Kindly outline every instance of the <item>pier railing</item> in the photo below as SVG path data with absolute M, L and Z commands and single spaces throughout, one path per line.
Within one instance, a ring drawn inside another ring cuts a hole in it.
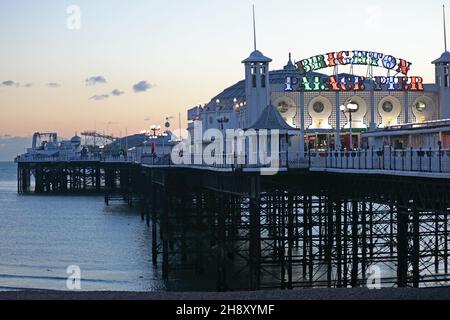
M 80 157 L 58 156 L 49 157 L 41 156 L 28 156 L 26 157 L 18 157 L 14 160 L 17 162 L 71 162 L 86 162 L 101 161 L 102 157 L 96 156 Z
M 410 172 L 450 173 L 450 150 L 444 149 L 415 149 L 411 148 L 407 149 L 395 149 L 390 147 L 386 147 L 381 149 L 369 149 L 349 151 L 308 151 L 308 157 L 311 168 L 325 168 L 355 170 L 376 170 Z
M 300 158 L 300 154 L 290 155 L 285 152 L 280 152 L 279 156 L 275 158 L 277 160 L 271 161 L 270 157 L 260 160 L 256 154 L 250 156 L 244 155 L 241 156 L 236 154 L 230 153 L 225 154 L 217 158 L 210 159 L 206 161 L 202 154 L 191 154 L 181 163 L 174 163 L 169 156 L 161 157 L 143 157 L 136 162 L 151 166 L 187 166 L 207 168 L 224 169 L 238 170 L 243 169 L 278 168 L 283 169 L 293 169 L 308 168 L 308 161 L 305 155 Z M 250 159 L 259 159 L 255 162 Z

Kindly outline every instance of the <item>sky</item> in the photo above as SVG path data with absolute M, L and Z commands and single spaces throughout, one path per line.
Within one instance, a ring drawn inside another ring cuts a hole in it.
M 244 69 L 241 62 L 253 50 L 252 3 L 256 8 L 258 49 L 274 60 L 270 69 L 280 69 L 286 64 L 289 51 L 296 61 L 318 54 L 334 51 L 358 49 L 388 53 L 412 62 L 411 74 L 423 76 L 426 82 L 434 82 L 434 68 L 430 63 L 443 53 L 442 5 L 446 0 L 393 0 L 301 1 L 269 0 L 129 0 L 0 0 L 0 159 L 11 156 L 5 152 L 6 141 L 14 141 L 11 137 L 29 137 L 36 131 L 55 131 L 65 138 L 85 130 L 97 130 L 119 136 L 147 129 L 154 124 L 162 124 L 166 117 L 177 117 L 180 113 L 184 124 L 187 109 L 195 105 L 206 103 L 215 95 L 244 77 Z

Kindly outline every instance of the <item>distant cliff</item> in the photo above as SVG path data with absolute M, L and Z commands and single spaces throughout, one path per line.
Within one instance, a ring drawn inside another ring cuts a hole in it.
M 17 155 L 25 152 L 25 149 L 31 147 L 31 141 L 32 141 L 31 137 L 17 137 L 5 135 L 0 137 L 0 161 L 13 161 Z

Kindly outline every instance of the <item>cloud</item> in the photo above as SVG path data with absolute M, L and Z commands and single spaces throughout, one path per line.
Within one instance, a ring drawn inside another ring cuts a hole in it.
M 10 87 L 16 86 L 16 87 L 20 86 L 20 84 L 15 82 L 11 80 L 6 80 L 8 81 L 4 81 L 0 84 L 3 86 Z
M 124 94 L 125 94 L 125 92 L 118 90 L 120 89 L 116 89 L 112 91 L 111 94 L 113 96 L 120 96 Z
M 99 84 L 103 84 L 107 83 L 106 79 L 102 76 L 94 76 L 90 77 L 85 80 L 86 86 L 93 86 Z
M 134 85 L 133 86 L 133 90 L 135 93 L 144 92 L 145 92 L 154 87 L 151 83 L 150 85 L 147 81 L 140 81 L 140 82 Z
M 58 83 L 52 82 L 51 83 L 47 83 L 46 86 L 52 88 L 58 88 L 62 86 Z
M 92 96 L 89 100 L 101 101 L 102 100 L 108 99 L 110 96 L 107 94 L 102 94 L 100 95 L 96 95 Z
M 29 83 L 22 85 L 19 83 L 11 80 L 7 80 L 0 83 L 0 86 L 9 87 L 20 87 L 29 88 L 33 86 L 33 84 L 31 83 Z
M 118 89 L 114 89 L 110 94 L 97 94 L 91 97 L 89 100 L 93 100 L 98 101 L 103 100 L 114 97 L 118 97 L 126 93 Z

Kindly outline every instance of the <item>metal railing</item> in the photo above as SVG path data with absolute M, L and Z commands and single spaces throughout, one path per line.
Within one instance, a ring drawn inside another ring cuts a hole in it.
M 22 156 L 15 159 L 16 162 L 24 163 L 25 162 L 50 162 L 54 163 L 59 162 L 95 162 L 93 161 L 102 162 L 136 162 L 136 158 L 131 156 L 125 157 L 127 156 L 113 156 L 109 155 L 87 156 L 83 157 L 69 156 L 59 156 L 49 157 L 39 156 Z
M 252 156 L 244 155 L 239 155 L 232 153 L 223 154 L 221 157 L 217 158 L 212 157 L 209 161 L 205 161 L 202 154 L 189 154 L 181 164 L 176 164 L 171 160 L 169 156 L 164 157 L 148 156 L 140 158 L 137 162 L 147 165 L 156 166 L 187 166 L 207 168 L 224 169 L 238 170 L 247 169 L 258 169 L 275 167 L 276 168 L 285 169 L 308 168 L 308 162 L 305 156 L 302 159 L 298 153 L 295 157 L 290 156 L 285 152 L 280 152 L 279 156 L 274 162 L 270 162 L 270 157 L 267 158 L 267 161 L 253 161 L 250 159 L 258 159 L 257 155 L 253 154 Z
M 322 152 L 308 151 L 310 167 L 313 168 L 351 169 L 354 170 L 381 170 L 411 172 L 446 173 L 450 173 L 450 150 L 444 149 L 415 149 L 411 148 L 407 149 L 394 149 L 390 147 L 385 147 L 381 149 L 369 149 L 349 151 L 326 151 Z
M 95 156 L 78 157 L 70 156 L 57 156 L 51 157 L 39 156 L 35 155 L 37 156 L 20 156 L 15 159 L 16 162 L 22 162 L 20 163 L 27 162 L 84 162 L 101 161 L 101 157 Z

